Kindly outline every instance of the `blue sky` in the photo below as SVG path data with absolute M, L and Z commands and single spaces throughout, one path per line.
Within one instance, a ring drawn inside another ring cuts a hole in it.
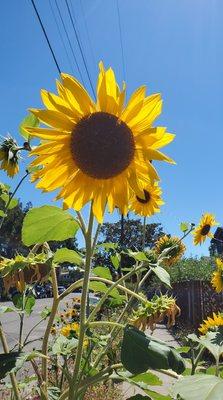
M 223 29 L 222 25 L 223 5 L 222 0 L 119 0 L 119 5 L 122 28 L 127 87 L 129 94 L 141 84 L 147 84 L 148 93 L 161 92 L 164 100 L 163 114 L 158 121 L 159 125 L 167 126 L 169 131 L 176 133 L 176 140 L 164 150 L 178 162 L 176 166 L 158 163 L 157 168 L 162 179 L 163 196 L 166 203 L 161 213 L 150 219 L 162 223 L 166 231 L 173 234 L 179 234 L 179 222 L 184 221 L 197 222 L 204 211 L 214 212 L 219 222 L 223 223 L 222 208 L 223 187 L 221 183 L 222 175 L 222 156 L 223 140 L 222 136 L 223 82 Z M 19 140 L 18 125 L 25 115 L 28 108 L 41 106 L 39 91 L 43 88 L 54 91 L 58 73 L 32 8 L 31 4 L 28 0 L 22 1 L 9 0 L 1 4 L 1 18 L 0 31 L 1 43 L 0 84 L 1 136 L 9 132 Z M 88 68 L 95 85 L 97 77 L 97 62 L 102 59 L 106 66 L 113 66 L 120 83 L 123 79 L 123 70 L 118 23 L 116 0 L 81 0 L 91 41 L 90 47 L 80 0 L 72 0 L 78 29 L 87 59 Z M 73 73 L 79 78 L 71 53 L 70 56 L 73 66 L 72 72 L 54 22 L 48 0 L 35 0 L 61 68 L 65 72 Z M 30 199 L 35 206 L 50 204 L 55 194 L 44 195 L 27 182 L 19 192 L 19 196 L 24 203 Z M 88 82 L 63 0 L 58 0 L 80 67 L 83 72 L 85 85 L 89 88 Z M 186 242 L 188 247 L 187 254 L 208 255 L 208 244 L 194 248 L 190 237 Z M 1 172 L 0 180 L 8 183 L 9 179 Z M 21 165 L 21 171 L 25 169 L 25 161 Z M 105 219 L 117 218 L 109 216 Z M 16 184 L 17 178 L 11 184 Z M 55 3 L 51 0 L 55 9 Z

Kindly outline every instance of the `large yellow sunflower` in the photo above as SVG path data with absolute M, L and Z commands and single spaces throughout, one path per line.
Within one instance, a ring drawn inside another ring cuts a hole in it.
M 178 237 L 164 235 L 156 242 L 155 247 L 155 251 L 157 255 L 161 255 L 161 253 L 165 250 L 171 249 L 165 254 L 165 257 L 163 263 L 167 266 L 169 267 L 176 263 L 183 255 L 186 249 L 185 245 L 182 242 Z
M 213 235 L 210 231 L 212 226 L 214 226 L 218 225 L 218 224 L 215 219 L 215 217 L 214 215 L 209 213 L 205 213 L 202 217 L 200 221 L 198 226 L 196 227 L 192 233 L 194 236 L 194 245 L 201 244 L 205 241 L 207 237 L 211 238 L 214 236 Z
M 213 273 L 211 283 L 217 293 L 219 293 L 223 291 L 223 262 L 221 259 L 217 258 L 216 260 L 217 268 L 215 272 Z
M 112 69 L 105 70 L 101 62 L 97 88 L 97 100 L 95 104 L 79 82 L 73 77 L 67 74 L 61 74 L 62 83 L 57 82 L 58 96 L 43 90 L 41 92 L 43 102 L 47 109 L 43 110 L 35 109 L 30 110 L 39 120 L 51 128 L 26 128 L 30 134 L 39 138 L 43 141 L 31 154 L 38 157 L 31 164 L 44 166 L 34 177 L 40 179 L 36 186 L 46 192 L 61 188 L 56 199 L 63 199 L 64 207 L 79 210 L 89 201 L 93 199 L 93 211 L 98 220 L 102 221 L 105 207 L 107 202 L 111 213 L 116 205 L 124 215 L 127 211 L 130 190 L 134 191 L 137 195 L 143 197 L 143 185 L 160 178 L 149 160 L 162 160 L 172 163 L 174 162 L 158 150 L 172 141 L 175 135 L 166 132 L 166 127 L 152 127 L 153 122 L 161 112 L 162 102 L 160 94 L 146 95 L 146 87 L 142 86 L 135 91 L 125 107 L 125 85 L 121 91 L 116 83 L 116 79 Z
M 223 326 L 223 314 L 219 312 L 218 314 L 214 313 L 213 312 L 213 317 L 208 317 L 206 321 L 205 319 L 198 329 L 201 334 L 205 335 L 208 331 L 212 331 L 217 329 L 219 326 Z
M 160 206 L 164 204 L 163 199 L 162 201 L 161 196 L 162 192 L 157 182 L 152 183 L 154 184 L 149 184 L 144 187 L 144 197 L 140 197 L 134 193 L 134 194 L 130 200 L 130 210 L 135 212 L 137 214 L 144 216 L 150 216 L 158 212 L 160 212 Z

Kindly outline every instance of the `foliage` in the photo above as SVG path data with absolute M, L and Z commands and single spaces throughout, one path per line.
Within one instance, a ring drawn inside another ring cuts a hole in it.
M 214 259 L 207 257 L 201 257 L 200 259 L 190 257 L 192 258 L 185 258 L 178 262 L 169 269 L 170 276 L 171 280 L 171 283 L 187 281 L 193 280 L 197 280 L 210 281 L 213 272 L 214 264 Z

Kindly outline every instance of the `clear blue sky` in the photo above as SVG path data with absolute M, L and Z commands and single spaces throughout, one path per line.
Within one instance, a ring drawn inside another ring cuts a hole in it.
M 177 166 L 159 163 L 158 170 L 162 180 L 163 196 L 166 203 L 161 213 L 150 219 L 162 223 L 166 231 L 173 234 L 179 234 L 179 223 L 184 220 L 197 222 L 201 214 L 206 211 L 215 213 L 219 222 L 223 223 L 222 208 L 223 187 L 222 182 L 222 159 L 223 139 L 222 124 L 223 102 L 223 29 L 222 23 L 223 7 L 223 0 L 119 0 L 123 39 L 128 95 L 141 84 L 146 84 L 149 92 L 161 92 L 164 100 L 163 116 L 157 121 L 176 134 L 176 140 L 164 150 L 177 161 Z M 55 91 L 55 80 L 59 76 L 29 0 L 18 1 L 9 0 L 1 3 L 1 14 L 0 35 L 1 39 L 0 90 L 1 136 L 9 132 L 19 140 L 18 125 L 25 115 L 28 107 L 40 107 L 40 88 Z M 93 57 L 88 40 L 80 0 L 71 0 L 74 6 L 78 29 L 84 48 L 90 73 L 95 84 L 97 76 L 97 62 L 102 59 L 106 66 L 113 66 L 119 81 L 123 81 L 123 72 L 117 12 L 116 0 L 82 0 L 84 10 L 93 50 Z M 62 70 L 66 72 L 72 72 L 54 22 L 48 0 L 35 0 Z M 19 196 L 24 203 L 30 199 L 35 206 L 50 203 L 55 194 L 44 195 L 27 182 L 19 192 Z M 84 71 L 70 22 L 66 12 L 64 0 L 58 0 L 80 67 Z M 208 244 L 194 248 L 190 238 L 186 243 L 188 247 L 188 254 L 208 254 Z M 79 78 L 77 71 L 70 53 L 75 75 Z M 0 180 L 10 182 L 1 172 Z M 86 73 L 84 74 L 85 82 L 88 88 Z M 24 161 L 21 166 L 21 170 L 25 169 Z

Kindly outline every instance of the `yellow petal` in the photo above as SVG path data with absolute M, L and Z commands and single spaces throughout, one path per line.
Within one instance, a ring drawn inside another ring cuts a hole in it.
M 65 131 L 72 131 L 75 125 L 75 121 L 74 119 L 72 120 L 62 113 L 61 113 L 57 111 L 50 110 L 46 110 L 30 109 L 29 111 L 35 115 L 41 121 L 45 124 L 49 126 L 64 130 Z

